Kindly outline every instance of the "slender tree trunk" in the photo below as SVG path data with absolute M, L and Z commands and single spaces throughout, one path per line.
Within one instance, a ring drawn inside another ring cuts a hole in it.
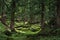
M 60 0 L 57 0 L 57 27 L 60 27 Z
M 15 13 L 15 6 L 16 8 L 15 0 L 12 0 L 12 5 L 11 3 L 12 8 L 11 19 L 10 28 L 12 32 L 14 29 L 14 25 Z
M 41 25 L 40 23 L 42 30 L 36 35 L 39 36 L 45 34 L 45 33 L 40 34 L 42 33 L 40 32 L 44 32 L 45 25 L 44 27 L 45 23 L 44 16 L 44 8 L 45 10 L 44 5 L 44 1 L 42 0 L 41 6 L 42 8 L 41 19 L 40 21 Z M 39 3 L 39 5 L 40 5 L 40 4 Z
M 3 10 L 1 16 L 3 18 L 1 18 L 4 23 L 6 23 L 6 17 L 5 10 Z
M 6 23 L 6 15 L 5 10 L 3 10 L 1 15 L 2 19 L 1 17 L 1 23 L 5 25 L 7 29 L 8 27 L 8 25 Z
M 42 5 L 42 9 L 41 18 L 41 27 L 44 28 L 44 1 L 42 0 L 41 7 Z

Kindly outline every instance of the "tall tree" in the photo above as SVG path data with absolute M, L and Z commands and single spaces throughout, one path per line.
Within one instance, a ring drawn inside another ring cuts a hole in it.
M 42 10 L 41 17 L 41 27 L 44 28 L 44 8 L 45 10 L 44 5 L 44 0 L 42 0 L 41 5 Z
M 12 8 L 11 15 L 11 21 L 10 26 L 12 32 L 14 29 L 14 25 L 15 13 L 16 3 L 15 2 L 17 1 L 13 0 L 12 1 L 12 5 L 11 3 Z
M 57 27 L 60 27 L 60 0 L 57 0 Z

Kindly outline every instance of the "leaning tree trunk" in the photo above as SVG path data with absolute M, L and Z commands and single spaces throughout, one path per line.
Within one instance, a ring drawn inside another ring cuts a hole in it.
M 3 0 L 2 0 L 0 4 L 1 4 L 1 8 L 2 12 L 1 11 L 1 16 L 0 20 L 1 22 L 5 27 L 7 30 L 9 28 L 7 24 L 6 23 L 6 8 L 4 3 L 6 2 Z M 2 3 L 3 3 L 3 4 L 2 5 Z
M 60 27 L 60 0 L 57 0 L 57 27 Z
M 6 26 L 6 29 L 8 29 L 8 25 L 6 23 L 6 15 L 5 10 L 3 10 L 1 16 L 1 20 L 0 20 L 2 24 Z

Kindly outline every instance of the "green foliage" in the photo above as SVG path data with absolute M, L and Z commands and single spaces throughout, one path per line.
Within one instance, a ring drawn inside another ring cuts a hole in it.
M 0 22 L 0 31 L 2 32 L 6 30 L 3 24 Z
M 25 26 L 27 25 L 20 27 L 22 26 L 18 27 L 17 25 L 17 28 L 15 28 L 16 31 L 27 35 L 31 35 L 39 33 L 41 30 L 40 26 L 38 25 L 40 24 L 37 24 L 33 25 L 29 26 L 31 27 L 27 26 L 27 29 Z
M 23 34 L 19 33 L 15 33 L 17 34 L 11 34 L 13 35 L 9 38 L 13 38 L 13 40 L 25 40 L 27 36 Z
M 7 37 L 4 33 L 0 31 L 0 40 L 6 40 L 7 38 Z
M 13 4 L 12 6 L 12 0 L 0 0 L 0 6 L 1 4 L 0 9 L 0 18 L 3 18 L 1 16 L 2 12 L 7 14 L 5 15 L 7 16 L 6 19 L 7 19 L 6 22 L 8 25 L 9 27 L 10 25 L 9 26 L 11 19 L 11 15 L 12 11 L 16 12 L 15 13 L 15 15 L 14 24 L 15 22 L 14 27 L 17 33 L 12 34 L 12 36 L 6 36 L 3 32 L 6 30 L 4 25 L 0 22 L 0 40 L 8 40 L 6 39 L 11 40 L 60 40 L 59 37 L 60 39 L 60 37 L 56 36 L 51 36 L 49 35 L 49 37 L 47 36 L 42 36 L 36 37 L 33 35 L 37 35 L 38 33 L 42 34 L 51 34 L 50 32 L 55 33 L 57 32 L 57 35 L 60 35 L 60 29 L 56 28 L 56 29 L 50 25 L 51 24 L 54 23 L 49 20 L 52 20 L 50 19 L 54 17 L 55 19 L 56 15 L 56 1 L 54 0 L 45 0 L 44 3 L 44 8 L 45 6 L 44 11 L 44 19 L 46 24 L 43 30 L 41 27 L 41 18 L 42 8 L 42 4 L 40 4 L 44 1 L 42 0 L 14 0 L 16 5 L 16 9 L 15 7 L 14 10 L 12 10 L 13 8 L 12 9 Z M 32 38 L 31 34 L 32 35 L 34 36 Z M 51 23 L 49 25 L 49 23 L 50 21 Z M 30 36 L 29 38 L 26 36 Z M 30 21 L 31 23 L 32 24 L 29 23 Z M 39 22 L 39 23 L 38 24 L 38 22 Z M 17 29 L 17 27 L 18 27 L 18 28 Z M 51 28 L 50 29 L 50 27 L 51 27 Z M 52 30 L 53 30 L 53 31 L 52 32 Z

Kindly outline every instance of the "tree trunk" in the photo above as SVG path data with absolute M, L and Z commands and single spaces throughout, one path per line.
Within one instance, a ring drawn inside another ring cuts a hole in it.
M 42 9 L 41 18 L 41 27 L 44 28 L 44 1 L 42 1 L 41 5 Z
M 11 31 L 14 31 L 14 25 L 15 13 L 15 6 L 16 8 L 15 0 L 12 0 L 12 5 L 11 3 L 12 8 L 11 19 L 10 27 Z
M 57 0 L 57 27 L 60 27 L 60 0 Z
M 2 24 L 6 26 L 6 29 L 8 29 L 8 25 L 6 23 L 6 15 L 5 10 L 3 10 L 1 16 L 2 18 L 0 20 Z

